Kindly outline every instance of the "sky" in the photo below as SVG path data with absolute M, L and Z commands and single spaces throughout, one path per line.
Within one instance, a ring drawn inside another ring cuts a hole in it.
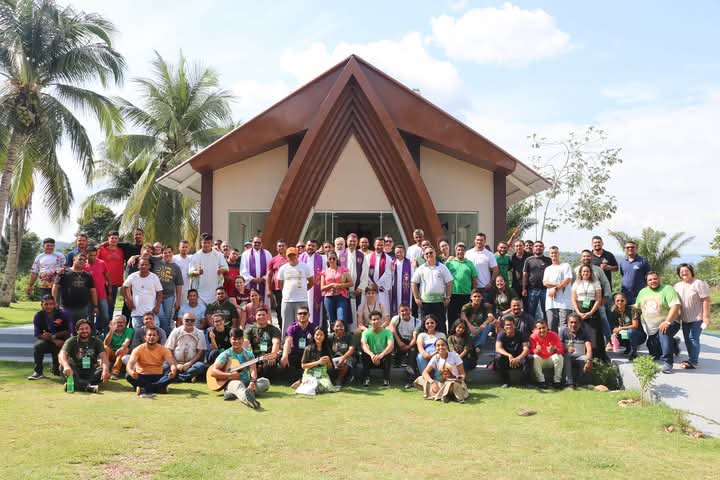
M 683 253 L 710 253 L 709 243 L 719 222 L 717 180 L 720 175 L 720 136 L 714 131 L 720 123 L 720 29 L 720 2 L 626 1 L 583 2 L 568 1 L 384 1 L 347 2 L 299 1 L 247 2 L 211 0 L 202 1 L 77 0 L 66 2 L 81 10 L 99 13 L 116 24 L 115 47 L 127 58 L 128 70 L 124 84 L 104 92 L 136 102 L 140 99 L 132 78 L 149 76 L 155 51 L 172 63 L 181 50 L 188 59 L 218 71 L 222 86 L 238 96 L 232 106 L 236 120 L 247 120 L 354 52 L 421 94 L 527 164 L 532 153 L 527 136 L 533 133 L 557 140 L 593 125 L 607 131 L 607 147 L 620 147 L 623 163 L 615 170 L 607 191 L 618 199 L 618 212 L 591 232 L 567 227 L 544 235 L 546 244 L 558 244 L 564 251 L 588 248 L 592 234 L 606 236 L 609 229 L 638 234 L 645 225 L 668 232 L 683 231 L 696 237 Z M 35 199 L 30 229 L 42 236 L 51 235 L 60 240 L 71 240 L 81 201 L 98 186 L 87 186 L 69 150 L 63 149 L 60 160 L 71 178 L 76 201 L 70 221 L 59 226 L 47 216 L 40 197 Z M 102 141 L 99 129 L 87 118 L 88 131 L 96 144 Z M 608 238 L 605 246 L 618 252 L 618 246 Z

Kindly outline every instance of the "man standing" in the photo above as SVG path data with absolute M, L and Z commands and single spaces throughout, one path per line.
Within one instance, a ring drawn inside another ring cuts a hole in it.
M 465 258 L 466 247 L 464 243 L 458 242 L 455 246 L 455 257 L 451 260 L 446 262 L 445 264 L 452 275 L 452 292 L 450 301 L 448 305 L 447 317 L 450 327 L 460 316 L 461 308 L 470 301 L 470 295 L 478 282 L 478 274 L 473 262 Z
M 281 331 L 284 335 L 287 328 L 284 324 L 289 322 L 297 316 L 298 311 L 302 308 L 308 309 L 308 292 L 314 287 L 314 274 L 312 269 L 309 265 L 299 262 L 297 248 L 291 247 L 286 250 L 288 261 L 285 265 L 281 266 L 278 272 L 278 285 L 282 291 L 282 311 L 283 325 L 281 325 Z
M 188 275 L 191 259 L 189 254 L 190 246 L 188 240 L 180 240 L 178 247 L 178 254 L 173 256 L 173 263 L 179 267 L 182 275 L 183 283 L 180 298 L 183 299 L 187 298 L 187 294 L 190 287 L 190 280 Z
M 167 393 L 167 387 L 170 382 L 177 374 L 177 363 L 170 350 L 158 343 L 159 337 L 157 328 L 148 326 L 145 330 L 145 342 L 133 350 L 128 363 L 126 379 L 136 390 L 137 395 L 147 398 L 154 397 L 156 393 Z M 164 362 L 169 365 L 171 370 L 167 373 L 163 373 Z
M 192 285 L 198 292 L 201 299 L 207 304 L 211 303 L 214 298 L 216 288 L 222 284 L 224 272 L 228 271 L 228 265 L 223 255 L 217 250 L 213 248 L 212 235 L 204 232 L 201 236 L 201 250 L 197 252 L 191 257 L 190 266 L 188 272 Z
M 76 248 L 70 251 L 67 256 L 66 267 L 71 267 L 74 262 L 74 257 L 79 253 L 85 253 L 88 245 L 88 237 L 83 233 L 79 233 L 76 237 Z
M 570 265 L 566 263 L 560 263 L 560 255 L 558 247 L 553 246 L 549 249 L 551 265 L 545 268 L 543 275 L 543 284 L 546 288 L 546 298 L 545 300 L 546 312 L 550 330 L 557 333 L 560 327 L 567 327 L 567 316 L 572 310 L 572 298 L 570 285 L 573 277 Z
M 165 246 L 162 251 L 162 259 L 153 261 L 154 265 L 153 271 L 157 276 L 162 286 L 162 291 L 163 297 L 159 314 L 160 327 L 168 334 L 173 330 L 175 317 L 175 313 L 180 307 L 183 282 L 181 270 L 177 265 L 173 263 L 173 251 L 171 246 Z
M 362 253 L 366 256 L 370 254 L 372 252 L 369 247 L 370 243 L 368 238 L 366 237 L 361 237 L 359 240 L 359 248 Z
M 209 374 L 218 380 L 228 381 L 225 387 L 224 400 L 239 400 L 245 405 L 254 409 L 260 408 L 260 403 L 256 400 L 255 395 L 269 390 L 270 384 L 267 378 L 262 377 L 258 378 L 258 372 L 255 364 L 243 369 L 230 372 L 231 360 L 243 363 L 253 359 L 253 353 L 244 348 L 244 338 L 242 328 L 233 328 L 230 332 L 231 348 L 221 353 L 210 369 Z
M 509 272 L 510 268 L 510 256 L 508 252 L 509 247 L 507 243 L 502 241 L 497 244 L 497 252 L 495 253 L 495 257 L 498 268 L 498 274 L 504 278 L 507 284 L 511 283 L 510 282 Z
M 557 333 L 549 330 L 547 324 L 542 320 L 537 320 L 535 331 L 530 337 L 530 350 L 533 355 L 533 369 L 539 386 L 547 386 L 542 368 L 553 367 L 553 387 L 560 389 L 563 370 L 563 360 L 564 348 Z
M 236 249 L 231 249 L 226 257 L 225 257 L 228 263 L 228 271 L 224 272 L 223 279 L 223 285 L 229 297 L 237 297 L 237 291 L 235 287 L 235 280 L 240 274 L 241 265 L 240 258 L 240 252 Z
M 439 319 L 437 327 L 443 333 L 447 332 L 446 323 L 446 307 L 449 302 L 452 291 L 453 277 L 446 265 L 436 263 L 436 253 L 432 247 L 427 247 L 424 252 L 425 262 L 416 269 L 412 278 L 412 285 L 413 295 L 420 311 L 419 317 L 423 318 L 427 315 L 433 314 Z
M 225 289 L 222 287 L 217 287 L 215 291 L 215 301 L 208 304 L 205 310 L 205 320 L 201 322 L 201 328 L 205 329 L 209 325 L 210 319 L 214 314 L 219 314 L 223 316 L 226 330 L 229 330 L 234 327 L 238 327 L 240 323 L 240 317 L 237 309 L 228 298 Z
M 571 313 L 568 317 L 568 326 L 561 329 L 559 337 L 565 348 L 564 359 L 565 381 L 568 388 L 576 389 L 576 383 L 582 374 L 585 374 L 590 371 L 592 364 L 592 344 L 586 332 L 582 327 L 582 321 L 579 315 L 575 313 Z
M 97 258 L 98 254 L 97 249 L 93 246 L 87 247 L 87 262 L 83 269 L 92 276 L 96 289 L 98 307 L 98 311 L 94 319 L 94 328 L 99 337 L 103 338 L 106 332 L 110 318 L 110 307 L 108 303 L 108 294 L 111 290 L 111 280 L 107 266 L 104 261 Z
M 281 333 L 279 329 L 270 323 L 270 314 L 263 305 L 256 310 L 256 322 L 248 327 L 245 331 L 245 336 L 255 357 L 267 356 L 265 362 L 263 362 L 259 368 L 259 376 L 271 378 L 275 372 L 277 367 L 277 356 L 280 352 L 281 340 Z
M 523 240 L 519 239 L 515 241 L 514 248 L 514 253 L 509 260 L 509 267 L 511 271 L 512 283 L 512 288 L 516 293 L 518 298 L 524 298 L 522 293 L 523 289 L 522 282 L 524 261 L 532 255 L 527 253 L 524 251 L 524 245 Z
M 467 252 L 466 258 L 472 262 L 476 269 L 478 277 L 477 276 L 478 287 L 484 290 L 484 295 L 486 301 L 488 299 L 488 295 L 493 286 L 499 271 L 496 259 L 493 253 L 485 248 L 486 244 L 486 235 L 483 233 L 477 233 L 474 240 L 474 248 Z
M 424 239 L 424 231 L 421 229 L 415 229 L 413 232 L 413 239 L 415 242 L 415 244 L 409 247 L 407 251 L 407 257 L 416 267 L 418 258 L 422 257 L 423 249 L 422 251 L 421 245 Z
M 390 316 L 397 315 L 400 304 L 405 304 L 410 305 L 412 294 L 411 284 L 413 269 L 411 261 L 405 257 L 405 250 L 402 244 L 395 245 L 395 258 L 392 263 L 391 268 L 393 277 L 390 300 L 391 305 L 390 312 Z
M 111 287 L 108 297 L 108 310 L 109 316 L 113 314 L 118 291 L 121 287 L 124 280 L 124 261 L 125 259 L 123 251 L 119 246 L 119 232 L 115 231 L 110 231 L 107 237 L 107 241 L 99 246 L 97 250 L 97 258 L 105 262 L 110 277 Z
M 263 248 L 262 238 L 256 235 L 252 241 L 252 248 L 244 252 L 241 257 L 240 266 L 240 274 L 244 277 L 249 288 L 258 290 L 264 304 L 270 304 L 269 296 L 271 292 L 266 290 L 268 266 L 272 258 L 271 253 Z
M 294 385 L 298 382 L 303 372 L 301 365 L 302 356 L 306 347 L 310 345 L 313 340 L 313 332 L 314 328 L 309 319 L 309 308 L 306 306 L 299 306 L 296 312 L 296 321 L 291 324 L 286 330 L 281 360 L 281 366 L 287 369 L 290 382 Z M 285 319 L 291 318 L 286 315 Z M 290 312 L 286 310 L 286 314 Z
M 377 311 L 372 311 L 370 315 L 371 328 L 367 329 L 362 333 L 361 340 L 361 357 L 363 386 L 367 388 L 370 384 L 369 372 L 371 368 L 383 368 L 383 387 L 390 387 L 390 375 L 392 363 L 392 354 L 394 347 L 393 335 L 391 331 L 381 326 L 382 314 Z
M 276 242 L 276 247 L 277 255 L 272 258 L 269 263 L 267 269 L 266 286 L 266 290 L 271 296 L 271 300 L 275 310 L 278 321 L 278 325 L 283 326 L 282 315 L 282 290 L 279 285 L 278 273 L 280 268 L 288 262 L 286 255 L 287 243 L 281 239 Z
M 620 261 L 620 273 L 622 276 L 622 281 L 621 292 L 625 294 L 629 305 L 636 303 L 636 298 L 640 290 L 643 289 L 646 283 L 646 277 L 649 273 L 651 268 L 646 259 L 637 254 L 637 244 L 633 241 L 627 241 L 624 246 L 626 258 Z
M 135 329 L 142 327 L 142 316 L 147 312 L 152 312 L 157 320 L 163 296 L 163 289 L 159 279 L 154 273 L 150 272 L 150 261 L 142 257 L 139 261 L 139 270 L 129 275 L 123 284 L 123 296 L 126 304 L 131 311 L 132 327 Z
M 29 282 L 27 289 L 28 296 L 31 296 L 35 282 L 39 279 L 38 286 L 41 298 L 47 295 L 51 295 L 54 281 L 57 273 L 63 269 L 65 264 L 65 258 L 63 254 L 55 251 L 55 240 L 51 238 L 45 238 L 43 241 L 43 253 L 37 256 L 32 264 Z
M 196 319 L 192 313 L 186 313 L 182 319 L 184 325 L 174 328 L 168 337 L 165 347 L 171 351 L 177 363 L 177 377 L 180 382 L 194 382 L 205 373 L 207 367 L 203 360 L 207 349 L 204 333 L 195 327 Z
M 524 263 L 523 267 L 522 290 L 522 296 L 527 299 L 527 307 L 526 312 L 530 314 L 533 318 L 537 318 L 537 310 L 539 304 L 540 306 L 543 318 L 545 317 L 546 305 L 545 306 L 546 290 L 543 281 L 545 268 L 552 264 L 551 259 L 543 255 L 544 249 L 544 245 L 542 241 L 536 241 L 533 245 L 533 256 L 527 258 Z
M 326 259 L 321 253 L 317 252 L 317 240 L 308 240 L 306 243 L 306 252 L 300 256 L 299 261 L 304 264 L 310 267 L 313 273 L 313 287 L 308 287 L 307 294 L 307 304 L 311 313 L 311 323 L 315 326 L 320 326 L 324 325 L 323 318 L 323 306 L 320 277 L 322 272 L 326 266 Z
M 53 298 L 60 298 L 61 304 L 64 310 L 72 317 L 74 322 L 87 318 L 90 312 L 90 306 L 92 306 L 92 315 L 98 315 L 98 306 L 96 289 L 92 276 L 84 270 L 87 259 L 86 253 L 77 253 L 74 257 L 72 268 L 65 270 L 56 276 L 52 291 Z
M 357 308 L 360 302 L 362 295 L 362 291 L 360 287 L 365 256 L 358 248 L 358 236 L 354 232 L 347 235 L 347 261 L 346 265 L 349 274 L 353 282 L 353 287 L 348 288 L 348 293 L 351 310 L 351 318 L 357 318 Z
M 74 390 L 98 393 L 99 383 L 108 381 L 110 377 L 108 361 L 102 341 L 96 337 L 91 335 L 92 329 L 88 320 L 80 319 L 75 324 L 77 335 L 70 338 L 65 342 L 59 355 L 59 362 L 66 378 L 73 376 Z M 98 358 L 101 362 L 101 368 L 97 368 Z
M 612 272 L 619 270 L 619 266 L 615 256 L 610 252 L 603 249 L 604 244 L 602 238 L 599 236 L 592 236 L 592 264 L 599 267 L 605 274 L 610 285 L 612 285 Z
M 647 286 L 641 290 L 637 295 L 635 306 L 642 311 L 642 323 L 647 336 L 647 345 L 649 353 L 655 359 L 659 359 L 663 362 L 662 373 L 672 373 L 674 355 L 677 348 L 674 337 L 681 327 L 678 319 L 681 303 L 676 291 L 669 285 L 661 285 L 657 272 L 649 271 L 646 277 Z
M 49 353 L 51 357 L 53 375 L 60 375 L 58 359 L 58 354 L 64 343 L 72 334 L 74 328 L 72 316 L 58 308 L 54 298 L 50 295 L 44 295 L 41 301 L 41 310 L 35 314 L 33 321 L 34 335 L 37 340 L 33 347 L 34 371 L 27 379 L 32 380 L 43 378 L 43 363 L 44 355 Z
M 503 318 L 503 330 L 498 335 L 495 348 L 497 356 L 495 358 L 493 364 L 501 379 L 501 387 L 506 388 L 512 385 L 510 375 L 510 369 L 521 369 L 523 376 L 522 384 L 526 382 L 529 375 L 530 366 L 529 355 L 529 340 L 525 333 L 518 330 L 513 317 L 509 315 Z
M 393 259 L 394 259 L 394 241 L 391 235 L 387 234 L 386 233 L 383 239 L 383 249 L 384 253 Z
M 369 284 L 374 284 L 378 290 L 378 302 L 383 305 L 386 312 L 390 312 L 390 303 L 389 294 L 392 287 L 393 276 L 391 269 L 392 258 L 387 255 L 384 251 L 384 239 L 381 237 L 377 237 L 374 243 L 375 250 L 366 257 L 366 261 L 363 266 L 362 278 L 360 286 L 363 291 Z

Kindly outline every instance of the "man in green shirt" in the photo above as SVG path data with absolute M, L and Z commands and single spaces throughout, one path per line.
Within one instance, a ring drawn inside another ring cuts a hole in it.
M 75 390 L 95 393 L 99 391 L 98 383 L 107 381 L 110 377 L 109 365 L 103 342 L 92 334 L 92 328 L 88 319 L 80 319 L 75 325 L 77 335 L 70 338 L 66 341 L 59 355 L 59 362 L 66 379 L 72 375 Z M 101 368 L 97 367 L 99 358 L 102 364 Z
M 113 364 L 111 374 L 111 380 L 118 380 L 123 364 L 122 362 L 123 356 L 130 353 L 130 347 L 134 334 L 134 329 L 127 327 L 127 320 L 124 315 L 118 315 L 110 322 L 109 331 L 104 340 L 104 348 L 108 358 L 108 362 Z
M 361 354 L 363 386 L 367 388 L 370 384 L 369 372 L 371 368 L 383 368 L 383 387 L 389 387 L 390 383 L 390 373 L 392 362 L 392 352 L 394 348 L 394 343 L 392 331 L 382 327 L 381 321 L 382 315 L 380 311 L 374 311 L 370 313 L 370 320 L 371 328 L 367 329 L 362 333 L 361 342 Z
M 281 339 L 281 331 L 275 326 L 270 323 L 270 314 L 265 306 L 261 306 L 256 310 L 255 319 L 255 323 L 250 325 L 245 331 L 245 337 L 250 346 L 255 357 L 265 357 L 265 361 L 258 366 L 258 375 L 262 377 L 272 378 L 277 371 L 277 358 L 280 351 Z
M 674 337 L 681 327 L 677 320 L 680 309 L 680 299 L 671 285 L 661 285 L 659 275 L 651 270 L 646 276 L 646 282 L 647 286 L 638 293 L 635 306 L 642 311 L 642 321 L 647 337 L 647 345 L 649 353 L 656 359 L 660 358 L 663 363 L 662 373 L 672 373 L 674 355 L 677 348 Z
M 508 250 L 509 248 L 506 242 L 501 241 L 497 245 L 497 253 L 495 253 L 495 257 L 497 262 L 498 270 L 498 274 L 504 278 L 509 286 L 510 281 L 509 276 L 510 263 L 511 255 L 508 254 Z
M 472 291 L 477 285 L 478 274 L 475 266 L 473 262 L 465 258 L 466 248 L 464 243 L 460 242 L 455 245 L 455 258 L 445 263 L 453 278 L 451 298 L 447 308 L 447 313 L 448 325 L 451 327 L 460 316 L 461 308 L 470 301 L 470 295 Z

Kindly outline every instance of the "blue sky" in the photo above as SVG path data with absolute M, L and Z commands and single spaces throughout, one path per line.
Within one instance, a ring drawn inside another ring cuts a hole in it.
M 101 13 L 118 26 L 117 48 L 128 58 L 128 78 L 147 75 L 154 49 L 171 60 L 181 48 L 187 57 L 218 70 L 223 86 L 239 95 L 233 107 L 237 118 L 245 121 L 351 53 L 358 54 L 434 102 L 527 163 L 530 153 L 526 136 L 534 131 L 551 138 L 560 138 L 591 123 L 608 131 L 608 146 L 623 147 L 624 164 L 617 170 L 609 191 L 619 199 L 619 214 L 595 230 L 604 236 L 609 228 L 637 232 L 645 225 L 671 232 L 684 230 L 697 237 L 685 253 L 709 253 L 708 243 L 719 221 L 715 180 L 719 175 L 720 139 L 712 127 L 720 124 L 720 63 L 718 59 L 720 2 L 704 1 L 506 2 L 471 1 L 343 2 L 122 1 L 83 0 L 69 2 L 79 9 Z M 52 226 L 36 200 L 31 228 L 40 234 L 69 239 L 76 225 Z M 544 238 L 568 250 L 587 247 L 592 233 L 565 228 Z M 132 81 L 107 93 L 138 100 Z M 73 186 L 79 201 L 92 189 L 77 178 Z M 75 168 L 68 152 L 62 160 L 69 170 Z M 98 129 L 90 127 L 91 134 L 100 142 Z M 618 251 L 613 241 L 607 247 Z

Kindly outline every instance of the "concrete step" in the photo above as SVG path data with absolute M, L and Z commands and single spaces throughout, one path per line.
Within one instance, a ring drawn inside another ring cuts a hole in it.
M 13 343 L 31 345 L 35 343 L 36 339 L 32 334 L 20 334 L 16 333 L 8 334 L 0 334 L 0 345 L 8 343 Z
M 0 342 L 0 356 L 6 355 L 13 356 L 30 356 L 32 359 L 32 350 L 33 352 L 32 344 L 22 343 L 18 343 Z

